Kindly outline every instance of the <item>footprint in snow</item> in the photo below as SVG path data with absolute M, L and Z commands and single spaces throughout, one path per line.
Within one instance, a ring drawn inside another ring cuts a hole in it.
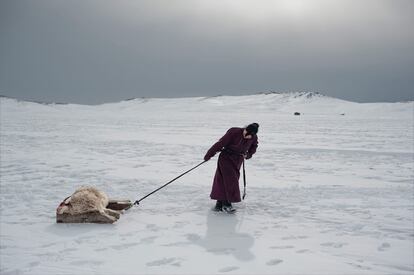
M 138 243 L 134 242 L 136 243 L 129 243 L 117 245 L 114 245 L 110 247 L 116 250 L 120 250 L 129 249 L 129 248 L 140 244 Z
M 104 263 L 103 261 L 99 261 L 91 260 L 90 261 L 86 260 L 80 260 L 78 261 L 74 261 L 70 262 L 70 264 L 75 265 L 85 266 L 89 266 L 93 265 L 94 266 L 98 266 Z
M 385 242 L 386 243 L 382 243 L 377 249 L 379 251 L 383 251 L 388 250 L 391 246 L 390 244 Z
M 165 258 L 150 262 L 146 263 L 147 266 L 161 266 L 166 265 L 181 266 L 181 260 L 178 258 L 174 258 L 174 257 L 172 258 Z
M 325 242 L 327 243 L 323 243 L 319 244 L 322 246 L 329 247 L 337 248 L 341 248 L 345 245 L 347 245 L 347 243 L 339 243 L 329 242 Z
M 160 230 L 160 229 L 157 225 L 153 224 L 148 224 L 146 227 L 148 230 L 153 231 L 155 232 Z
M 223 273 L 233 271 L 239 269 L 238 267 L 234 266 L 228 266 L 230 267 L 226 267 L 219 270 L 219 272 Z
M 360 264 L 352 263 L 347 263 L 350 265 L 358 269 L 363 270 L 371 270 L 371 268 L 367 266 L 364 266 Z
M 187 224 L 184 222 L 178 221 L 177 223 L 176 221 L 173 227 L 174 228 L 181 228 L 185 226 Z
M 201 238 L 202 237 L 196 234 L 188 234 L 186 235 L 185 235 L 188 240 L 194 242 L 199 241 Z
M 40 262 L 36 261 L 34 262 L 30 262 L 29 265 L 31 267 L 35 267 L 40 265 Z
M 277 265 L 283 262 L 283 260 L 279 259 L 274 259 L 269 261 L 265 264 L 272 266 Z
M 42 248 L 48 248 L 53 246 L 57 244 L 58 243 L 47 243 L 49 244 L 45 244 L 40 247 Z
M 294 246 L 288 245 L 284 246 L 274 246 L 268 247 L 271 249 L 289 249 L 294 248 Z
M 308 237 L 309 236 L 305 236 L 301 235 L 302 236 L 291 236 L 283 237 L 280 239 L 284 240 L 288 240 L 303 239 L 307 239 Z
M 141 239 L 140 242 L 142 244 L 150 244 L 154 242 L 154 240 L 158 237 L 156 236 L 149 236 L 151 237 L 146 237 Z
M 133 232 L 123 233 L 125 234 L 120 234 L 121 237 L 128 237 L 136 235 L 136 232 L 132 231 Z

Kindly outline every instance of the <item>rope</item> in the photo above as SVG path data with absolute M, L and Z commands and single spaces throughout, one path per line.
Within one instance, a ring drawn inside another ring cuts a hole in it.
M 139 205 L 140 202 L 149 196 L 160 190 L 181 177 L 195 169 L 206 162 L 207 161 L 204 161 L 202 162 L 190 169 L 173 179 L 168 182 L 150 193 L 146 195 L 140 199 L 135 201 L 133 205 Z

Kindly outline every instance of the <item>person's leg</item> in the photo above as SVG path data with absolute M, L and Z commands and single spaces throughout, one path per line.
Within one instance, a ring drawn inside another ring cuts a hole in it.
M 222 211 L 223 204 L 222 201 L 219 200 L 218 199 L 214 208 L 215 211 Z

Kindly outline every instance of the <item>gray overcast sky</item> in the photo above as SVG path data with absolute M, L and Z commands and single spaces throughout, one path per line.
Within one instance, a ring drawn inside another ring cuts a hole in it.
M 361 102 L 414 100 L 414 0 L 135 0 L 0 0 L 0 94 L 21 99 L 92 104 L 117 101 L 135 97 L 168 97 L 225 95 L 238 95 L 269 91 L 317 91 L 330 96 Z

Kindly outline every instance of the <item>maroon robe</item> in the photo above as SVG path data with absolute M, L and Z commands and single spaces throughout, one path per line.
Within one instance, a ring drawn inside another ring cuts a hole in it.
M 221 151 L 219 156 L 215 175 L 211 193 L 210 195 L 211 199 L 232 202 L 241 202 L 239 184 L 240 170 L 243 160 L 243 154 L 247 154 L 246 159 L 250 159 L 256 151 L 258 144 L 257 134 L 250 139 L 244 139 L 243 134 L 244 128 L 230 128 L 224 136 L 208 150 L 204 158 L 206 161 L 212 157 L 219 151 Z

